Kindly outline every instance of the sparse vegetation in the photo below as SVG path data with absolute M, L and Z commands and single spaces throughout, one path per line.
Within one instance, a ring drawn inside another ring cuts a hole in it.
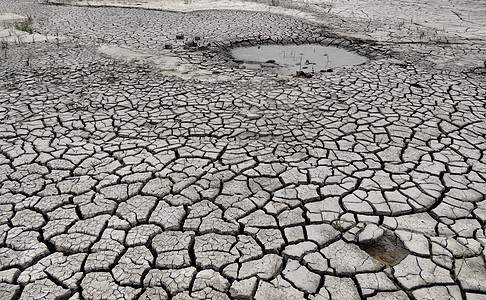
M 18 23 L 14 25 L 15 29 L 26 32 L 33 35 L 34 31 L 32 27 L 33 20 L 31 16 L 28 16 L 26 21 L 21 23 Z
M 123 158 L 121 154 L 117 154 L 116 156 L 115 154 L 115 158 L 121 163 L 123 163 Z
M 164 177 L 161 172 L 157 172 L 156 175 L 159 179 L 162 184 L 163 180 Z
M 277 284 L 277 288 L 281 287 L 280 286 L 279 277 L 281 276 L 280 272 L 281 274 L 281 270 L 278 268 L 277 267 L 274 271 L 274 277 L 276 280 Z
M 335 219 L 330 221 L 331 225 L 333 225 L 338 231 L 342 232 L 346 230 L 345 225 L 346 223 L 351 225 L 351 227 L 355 227 L 359 229 L 359 230 L 363 230 L 364 228 L 356 223 L 356 222 L 342 218 L 342 216 L 339 216 L 339 217 Z
M 466 255 L 464 252 L 462 256 L 462 261 L 460 266 L 456 273 L 454 275 L 454 279 L 457 280 L 458 280 L 458 278 L 462 270 L 464 264 L 466 260 Z

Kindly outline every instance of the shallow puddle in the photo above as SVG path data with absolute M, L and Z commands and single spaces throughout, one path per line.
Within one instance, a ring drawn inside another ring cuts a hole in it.
M 355 53 L 335 47 L 318 45 L 306 44 L 308 45 L 263 45 L 259 46 L 234 48 L 232 54 L 235 60 L 247 68 L 252 69 L 264 69 L 275 73 L 291 75 L 299 71 L 308 72 L 316 72 L 325 71 L 337 67 L 356 65 L 363 63 L 368 59 Z

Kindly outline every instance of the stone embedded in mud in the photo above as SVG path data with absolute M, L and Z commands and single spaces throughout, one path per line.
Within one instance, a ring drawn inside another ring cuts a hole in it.
M 306 73 L 302 71 L 296 71 L 295 77 L 307 78 L 311 78 L 313 77 L 312 73 Z
M 197 43 L 194 41 L 187 41 L 186 43 L 185 41 L 185 46 L 190 48 L 197 47 Z

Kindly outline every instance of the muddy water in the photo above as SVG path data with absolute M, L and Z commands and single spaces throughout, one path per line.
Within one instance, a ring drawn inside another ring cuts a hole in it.
M 345 66 L 358 65 L 363 63 L 368 59 L 355 53 L 335 47 L 307 44 L 309 45 L 264 45 L 260 46 L 233 48 L 232 53 L 235 60 L 247 68 L 252 69 L 262 69 L 281 74 L 294 74 L 298 71 L 311 72 L 316 72 L 323 71 L 337 67 Z

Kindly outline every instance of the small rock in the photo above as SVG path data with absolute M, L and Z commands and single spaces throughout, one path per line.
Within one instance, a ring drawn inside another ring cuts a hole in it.
M 295 77 L 306 78 L 311 78 L 314 76 L 310 73 L 306 73 L 303 71 L 296 71 L 296 73 Z
M 194 41 L 187 41 L 186 43 L 185 41 L 185 46 L 187 47 L 194 48 L 192 47 L 197 47 L 197 43 Z

